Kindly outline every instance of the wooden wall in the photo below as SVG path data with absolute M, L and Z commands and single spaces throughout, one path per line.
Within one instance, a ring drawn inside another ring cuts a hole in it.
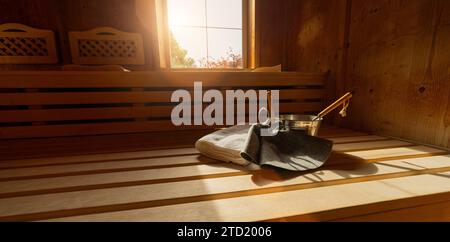
M 256 51 L 260 66 L 269 66 L 282 64 L 284 71 L 315 72 L 329 72 L 329 79 L 327 83 L 327 93 L 326 102 L 328 103 L 336 99 L 335 84 L 341 74 L 341 67 L 344 57 L 346 44 L 344 37 L 346 17 L 347 0 L 285 0 L 281 1 L 269 0 L 258 0 L 256 3 L 256 15 L 257 23 L 256 33 L 257 43 L 260 43 Z
M 70 64 L 71 60 L 68 36 L 68 31 L 83 31 L 98 27 L 108 26 L 113 27 L 126 32 L 137 32 L 143 34 L 146 60 L 146 65 L 142 67 L 132 66 L 127 67 L 134 70 L 153 70 L 157 68 L 154 62 L 154 56 L 156 53 L 154 47 L 155 37 L 153 33 L 155 21 L 151 7 L 152 1 L 144 0 L 38 0 L 0 0 L 1 11 L 0 18 L 0 24 L 4 23 L 15 22 L 31 26 L 37 28 L 49 29 L 55 32 L 60 54 L 59 58 L 60 62 L 58 66 L 52 65 L 0 65 L 0 70 L 23 69 L 58 69 L 61 64 Z
M 407 1 L 369 0 L 352 0 L 351 21 L 349 27 L 349 40 L 350 44 L 344 79 L 338 83 L 339 90 L 355 90 L 354 104 L 351 110 L 351 118 L 343 124 L 347 126 L 375 132 L 442 146 L 450 148 L 450 13 L 450 0 L 411 0 Z
M 282 64 L 285 71 L 302 71 L 306 72 L 329 71 L 328 92 L 328 102 L 347 91 L 355 91 L 355 98 L 347 119 L 342 120 L 337 118 L 336 122 L 341 125 L 366 131 L 389 135 L 447 147 L 450 147 L 450 66 L 450 1 L 444 0 L 256 0 L 257 57 L 259 67 Z M 11 22 L 19 22 L 36 27 L 52 29 L 56 32 L 59 43 L 63 50 L 60 57 L 62 65 L 70 63 L 70 56 L 67 38 L 67 30 L 84 30 L 104 25 L 113 26 L 125 31 L 140 32 L 144 34 L 147 63 L 142 69 L 154 71 L 157 67 L 154 61 L 155 52 L 154 17 L 146 11 L 149 0 L 0 0 L 1 12 L 0 23 Z M 30 66 L 0 66 L 0 69 L 30 69 Z M 32 66 L 33 69 L 53 69 L 58 67 L 52 66 Z
M 81 31 L 103 26 L 115 27 L 122 31 L 137 32 L 143 34 L 145 45 L 146 66 L 142 67 L 127 67 L 133 70 L 157 70 L 159 65 L 154 61 L 158 51 L 154 11 L 154 2 L 149 0 L 30 0 L 0 0 L 0 23 L 17 22 L 37 28 L 49 29 L 55 32 L 59 49 L 59 57 L 60 63 L 56 65 L 0 65 L 0 70 L 58 70 L 62 64 L 71 64 L 70 50 L 68 36 L 68 31 Z M 257 46 L 258 50 L 258 66 L 271 66 L 283 63 L 287 70 L 293 70 L 296 66 L 286 64 L 283 48 L 287 47 L 284 43 L 288 27 L 285 23 L 286 2 L 301 2 L 299 1 L 257 0 L 256 5 Z
M 123 31 L 138 32 L 143 34 L 145 45 L 146 66 L 141 69 L 154 70 L 158 69 L 158 64 L 154 61 L 158 51 L 156 47 L 157 41 L 155 34 L 156 23 L 153 8 L 153 0 L 21 0 L 0 0 L 0 24 L 4 23 L 17 22 L 37 28 L 49 29 L 55 32 L 58 45 L 60 63 L 56 65 L 0 65 L 0 70 L 58 70 L 62 64 L 71 64 L 70 48 L 68 37 L 68 31 L 81 31 L 103 26 L 115 27 Z M 314 56 L 313 62 L 306 61 L 298 62 L 295 54 L 300 51 L 296 46 L 296 41 L 290 41 L 292 37 L 297 36 L 299 28 L 300 21 L 309 18 L 308 16 L 299 19 L 297 14 L 287 15 L 290 5 L 300 6 L 303 1 L 293 0 L 256 0 L 256 24 L 257 34 L 256 38 L 257 50 L 257 66 L 270 66 L 283 64 L 285 70 L 295 70 L 298 65 L 307 70 L 312 66 L 314 71 L 325 71 L 331 56 L 326 52 L 321 52 L 322 56 L 318 57 Z M 323 9 L 324 4 L 318 4 L 313 0 L 308 0 L 311 6 L 302 12 L 315 11 L 333 11 L 330 7 Z M 318 44 L 328 46 L 336 43 L 330 39 L 326 39 Z M 139 67 L 128 67 L 132 69 L 139 69 Z M 285 24 L 289 20 L 293 24 Z M 338 26 L 338 21 L 332 24 Z M 326 26 L 329 31 L 332 26 Z M 291 48 L 294 52 L 286 51 Z
M 262 67 L 273 66 L 281 64 L 285 67 L 284 59 L 285 49 L 284 42 L 286 30 L 285 19 L 284 14 L 286 10 L 284 1 L 277 1 L 276 5 L 273 0 L 257 0 L 255 4 L 255 15 L 256 29 L 255 27 L 256 48 L 255 52 L 256 56 L 256 65 Z
M 355 97 L 347 119 L 336 118 L 336 123 L 348 127 L 376 133 L 399 137 L 450 148 L 450 0 L 322 0 L 280 1 L 285 9 L 269 8 L 273 1 L 266 0 L 258 2 L 273 12 L 266 15 L 273 19 L 275 15 L 282 20 L 271 21 L 274 24 L 261 25 L 259 31 L 266 33 L 258 35 L 268 39 L 272 30 L 275 35 L 278 28 L 284 28 L 282 37 L 271 37 L 271 41 L 280 53 L 272 53 L 272 50 L 260 50 L 263 64 L 283 63 L 285 70 L 306 71 L 330 71 L 329 90 L 337 96 L 349 91 L 355 91 Z

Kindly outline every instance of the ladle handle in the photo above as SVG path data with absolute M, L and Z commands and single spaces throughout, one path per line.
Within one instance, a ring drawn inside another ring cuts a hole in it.
M 317 119 L 321 119 L 323 118 L 330 113 L 341 106 L 342 105 L 349 101 L 353 96 L 354 95 L 350 92 L 349 92 L 342 97 L 331 105 L 329 106 L 320 113 L 319 114 L 317 117 Z

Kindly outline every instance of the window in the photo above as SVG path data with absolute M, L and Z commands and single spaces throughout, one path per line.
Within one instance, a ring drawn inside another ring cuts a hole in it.
M 166 32 L 167 36 L 164 50 L 166 57 L 166 65 L 171 68 L 180 69 L 180 68 L 221 69 L 242 69 L 247 67 L 248 45 L 248 3 L 251 1 L 245 0 L 165 0 L 164 5 Z

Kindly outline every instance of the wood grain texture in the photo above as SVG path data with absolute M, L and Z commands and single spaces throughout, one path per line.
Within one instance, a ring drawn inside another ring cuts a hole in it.
M 117 172 L 125 170 L 146 170 L 155 169 L 164 166 L 171 166 L 191 164 L 211 163 L 211 160 L 198 158 L 199 153 L 195 153 L 190 157 L 188 153 L 181 157 L 158 157 L 154 159 L 150 158 L 144 159 L 137 159 L 115 162 L 98 162 L 94 164 L 85 164 L 85 162 L 78 164 L 68 164 L 63 161 L 59 163 L 65 163 L 65 166 L 46 166 L 38 167 L 36 166 L 28 168 L 23 167 L 15 169 L 8 169 L 0 170 L 0 180 L 16 180 L 19 178 L 26 178 L 28 179 L 38 177 L 67 175 L 69 173 L 73 175 L 75 174 L 92 173 L 99 173 L 102 171 Z M 394 140 L 393 141 L 373 142 L 366 142 L 336 145 L 333 151 L 340 152 L 344 152 L 348 153 L 355 150 L 378 150 L 383 152 L 382 148 L 390 148 L 398 146 L 405 147 L 412 146 L 414 145 L 404 142 Z M 389 151 L 387 151 L 383 154 L 384 158 L 389 158 L 396 157 L 395 153 L 389 156 Z M 362 159 L 367 157 L 367 155 L 354 156 Z M 434 153 L 430 149 L 429 153 Z M 120 153 L 116 156 L 120 157 Z M 370 161 L 370 159 L 365 160 Z
M 36 162 L 36 166 L 44 164 L 47 159 L 49 163 L 56 163 L 58 159 L 54 160 L 48 158 L 50 157 L 73 156 L 85 154 L 99 154 L 103 158 L 102 154 L 109 153 L 142 151 L 145 152 L 149 150 L 183 148 L 193 148 L 195 141 L 207 134 L 211 133 L 211 130 L 185 130 L 183 131 L 175 131 L 148 133 L 93 136 L 69 137 L 30 139 L 0 140 L 0 160 L 6 162 L 0 162 L 0 167 L 26 166 L 33 166 L 32 162 Z M 337 139 L 339 143 L 348 141 L 358 141 L 362 142 L 367 141 L 371 139 L 364 140 L 364 136 L 350 137 L 353 133 L 347 130 L 343 133 L 324 125 L 321 130 L 321 135 L 326 136 L 331 140 Z M 77 157 L 64 159 L 71 163 L 76 162 Z M 25 159 L 36 158 L 39 160 L 28 160 L 24 163 L 19 159 Z M 19 160 L 19 162 L 12 162 L 10 164 L 9 160 Z M 147 156 L 137 156 L 133 158 L 144 158 Z M 119 154 L 118 159 L 124 156 Z M 96 158 L 97 162 L 101 158 Z M 108 160 L 114 158 L 104 158 Z M 170 154 L 174 151 L 166 153 Z M 93 159 L 91 155 L 89 159 Z M 355 135 L 362 135 L 358 133 Z M 84 161 L 85 159 L 79 158 Z
M 165 132 L 145 133 L 93 136 L 63 137 L 53 138 L 2 140 L 0 142 L 0 148 L 1 160 L 11 160 L 52 157 L 69 156 L 73 156 L 85 154 L 103 154 L 108 153 L 144 151 L 163 149 L 186 148 L 192 148 L 194 143 L 199 139 L 207 134 L 211 133 L 211 130 L 190 130 L 186 131 L 173 131 Z M 12 163 L 20 166 L 20 162 L 16 163 Z M 24 166 L 30 165 L 31 161 Z
M 39 28 L 52 29 L 57 35 L 58 44 L 61 54 L 61 62 L 57 65 L 0 65 L 0 70 L 58 70 L 63 64 L 72 64 L 68 32 L 73 31 L 84 31 L 94 28 L 105 26 L 109 26 L 129 32 L 134 32 L 143 34 L 145 58 L 146 63 L 144 67 L 128 65 L 127 68 L 133 70 L 145 70 L 150 71 L 159 69 L 158 37 L 157 35 L 155 6 L 153 1 L 133 0 L 124 1 L 120 0 L 44 0 L 40 1 L 26 0 L 19 1 L 9 0 L 1 0 L 0 5 L 6 10 L 2 12 L 2 21 L 26 24 Z M 292 65 L 286 63 L 284 52 L 287 46 L 283 42 L 286 33 L 292 30 L 285 22 L 286 15 L 289 8 L 284 2 L 290 2 L 295 4 L 300 1 L 290 1 L 257 0 L 256 5 L 256 15 L 255 19 L 256 31 L 256 51 L 257 55 L 256 66 L 268 66 L 282 64 L 287 67 Z
M 430 173 L 438 171 L 450 170 L 449 157 L 438 157 L 434 161 L 414 160 L 406 160 L 402 162 L 389 162 L 372 165 L 378 171 L 370 173 L 370 166 L 360 167 L 360 175 L 340 170 L 328 170 L 310 174 L 310 176 L 299 176 L 288 180 L 269 183 L 269 178 L 264 186 L 254 181 L 261 183 L 265 181 L 264 177 L 277 174 L 269 171 L 255 172 L 251 174 L 234 177 L 230 177 L 179 182 L 137 186 L 130 186 L 122 188 L 114 188 L 99 190 L 93 190 L 69 193 L 65 192 L 57 194 L 37 195 L 31 200 L 27 197 L 1 199 L 0 204 L 9 210 L 0 210 L 0 216 L 18 216 L 25 214 L 47 213 L 52 211 L 71 210 L 82 208 L 100 207 L 115 204 L 129 204 L 148 203 L 147 207 L 165 205 L 165 201 L 179 199 L 178 203 L 185 203 L 182 199 L 204 196 L 208 196 L 210 200 L 218 199 L 222 196 L 235 197 L 240 197 L 252 195 L 267 194 L 283 191 L 311 189 L 321 187 L 360 182 L 402 177 Z M 321 180 L 321 185 L 310 178 L 315 177 Z M 49 206 L 49 201 L 58 201 Z M 123 194 L 120 198 L 114 194 Z M 241 193 L 238 195 L 231 195 L 231 193 Z M 185 190 L 185 186 L 192 188 Z M 150 205 L 152 201 L 157 204 Z M 20 190 L 16 187 L 14 189 Z
M 275 89 L 280 90 L 280 100 L 279 111 L 283 114 L 300 114 L 319 113 L 322 108 L 321 101 L 324 97 L 325 73 L 257 73 L 245 71 L 233 72 L 210 72 L 190 71 L 168 72 L 135 72 L 131 73 L 115 72 L 74 72 L 0 72 L 0 139 L 13 139 L 116 134 L 194 129 L 213 129 L 219 127 L 199 127 L 188 125 L 177 127 L 170 122 L 173 108 L 179 103 L 172 102 L 171 97 L 177 89 L 189 90 L 191 101 L 185 100 L 192 103 L 195 97 L 193 94 L 194 82 L 201 82 L 205 90 L 213 88 L 221 90 L 224 97 L 227 90 L 270 90 Z M 259 98 L 258 102 L 268 101 Z M 203 108 L 207 108 L 206 102 Z
M 341 184 L 364 180 L 374 180 L 438 172 L 448 171 L 448 156 L 435 156 L 419 158 L 406 158 L 396 157 L 386 153 L 391 160 L 385 161 L 370 160 L 357 157 L 346 156 L 346 159 L 333 156 L 325 167 L 319 171 L 308 174 L 295 175 L 291 173 L 265 169 L 259 170 L 242 168 L 202 158 L 198 156 L 183 156 L 175 157 L 171 162 L 167 162 L 169 158 L 155 158 L 144 160 L 117 162 L 104 162 L 104 169 L 98 169 L 103 163 L 97 163 L 77 165 L 69 165 L 41 167 L 37 168 L 35 173 L 47 172 L 47 176 L 43 175 L 31 177 L 24 176 L 20 177 L 20 172 L 30 174 L 30 169 L 21 171 L 17 169 L 5 170 L 11 173 L 17 172 L 18 177 L 14 179 L 3 179 L 0 183 L 0 198 L 22 197 L 26 196 L 83 191 L 95 189 L 120 188 L 125 187 L 170 183 L 166 186 L 191 183 L 198 184 L 207 183 L 211 178 L 218 187 L 221 182 L 216 180 L 235 182 L 244 184 L 245 179 L 248 185 L 251 179 L 258 186 L 253 189 L 281 186 L 300 185 L 296 183 L 302 181 L 302 188 L 306 188 L 330 185 L 334 185 L 336 181 Z M 223 187 L 231 191 L 238 191 L 241 187 L 232 185 Z M 145 162 L 147 167 L 136 167 Z M 328 183 L 318 184 L 319 180 Z M 86 169 L 91 166 L 92 170 Z
M 437 0 L 430 1 L 414 0 L 407 3 L 400 1 L 353 1 L 352 10 L 352 21 L 350 27 L 350 47 L 348 51 L 348 62 L 345 80 L 338 84 L 341 90 L 355 90 L 355 98 L 349 114 L 349 118 L 344 124 L 349 127 L 403 138 L 445 147 L 449 147 L 448 111 L 449 105 L 449 80 L 450 54 L 448 45 L 450 34 L 448 23 L 449 2 Z
M 259 0 L 255 2 L 255 14 L 256 28 L 255 30 L 256 48 L 255 52 L 256 56 L 256 67 L 264 67 L 275 66 L 281 64 L 283 65 L 283 70 L 287 70 L 283 58 L 284 51 L 283 38 L 287 27 L 284 20 L 285 6 L 284 1 L 280 1 L 275 4 L 273 0 Z
M 159 72 L 132 72 L 128 73 L 120 72 L 63 72 L 51 71 L 47 72 L 39 71 L 9 71 L 0 73 L 0 87 L 5 89 L 24 88 L 169 88 L 193 88 L 193 82 L 201 80 L 204 87 L 276 87 L 293 87 L 323 86 L 326 82 L 327 73 L 308 72 L 260 73 L 244 71 L 233 72 L 215 71 L 208 71 L 204 72 L 194 71 Z
M 349 91 L 355 91 L 355 97 L 350 107 L 348 118 L 344 119 L 336 118 L 334 124 L 369 132 L 399 137 L 420 142 L 449 147 L 449 104 L 450 54 L 448 44 L 450 36 L 448 13 L 450 9 L 449 1 L 442 0 L 412 0 L 407 2 L 399 0 L 390 1 L 386 0 L 344 0 L 342 1 L 284 1 L 276 5 L 271 1 L 259 1 L 260 9 L 270 16 L 265 22 L 261 19 L 260 38 L 271 47 L 261 46 L 262 64 L 283 64 L 285 70 L 310 71 L 330 71 L 327 93 L 328 99 L 341 95 Z M 269 23 L 271 17 L 277 20 Z
M 147 150 L 131 152 L 98 154 L 63 157 L 11 160 L 0 162 L 0 221 L 11 221 L 49 220 L 56 221 L 259 221 L 263 220 L 276 221 L 381 220 L 393 220 L 405 218 L 409 213 L 431 211 L 429 216 L 415 216 L 415 220 L 445 220 L 447 216 L 438 216 L 434 211 L 439 208 L 444 209 L 449 198 L 448 177 L 450 170 L 450 159 L 446 151 L 366 134 L 353 135 L 354 131 L 323 126 L 322 134 L 339 143 L 326 165 L 319 170 L 306 173 L 293 173 L 264 168 L 254 169 L 227 164 L 202 157 L 193 149 Z M 31 140 L 28 147 L 38 150 L 45 148 L 45 143 Z M 58 139 L 61 146 L 73 144 L 81 140 L 68 141 L 64 139 Z M 129 144 L 133 138 L 125 134 L 120 140 Z M 90 137 L 97 144 L 112 140 Z M 10 146 L 8 150 L 13 151 L 14 147 Z M 276 203 L 284 206 L 272 206 Z
M 377 213 L 353 217 L 335 220 L 335 222 L 434 222 L 439 221 L 446 222 L 450 222 L 450 202 L 442 202 L 401 209 L 389 211 L 381 213 Z
M 7 24 L 0 24 L 0 35 L 1 41 L 0 45 L 1 49 L 0 64 L 52 64 L 57 63 L 57 53 L 54 34 L 52 30 L 45 30 L 33 28 L 25 25 L 14 23 Z
M 300 214 L 300 216 L 288 218 L 284 221 L 318 221 L 325 218 L 314 218 L 314 212 L 338 209 L 348 207 L 360 207 L 349 213 L 354 215 L 386 209 L 381 207 L 364 210 L 365 205 L 387 202 L 407 200 L 411 204 L 420 204 L 420 200 L 415 197 L 444 194 L 447 200 L 449 187 L 448 178 L 449 172 L 436 175 L 424 175 L 365 182 L 301 190 L 280 192 L 276 193 L 242 197 L 183 204 L 118 212 L 107 213 L 57 219 L 54 221 L 127 221 L 131 218 L 137 221 L 253 221 L 270 220 L 276 218 L 285 218 L 292 214 Z M 433 183 L 437 186 L 429 186 Z M 332 215 L 327 219 L 333 219 Z
M 137 3 L 133 0 L 126 1 L 118 0 L 44 0 L 40 1 L 28 0 L 19 1 L 9 0 L 1 0 L 0 4 L 2 7 L 2 23 L 19 23 L 29 25 L 38 28 L 50 29 L 57 34 L 57 40 L 60 53 L 60 63 L 57 65 L 4 65 L 0 66 L 0 70 L 59 70 L 62 65 L 72 63 L 71 58 L 68 31 L 84 31 L 95 28 L 105 26 L 109 26 L 120 29 L 127 32 L 136 32 L 142 34 L 144 42 L 145 66 L 126 65 L 127 69 L 136 70 L 158 70 L 158 63 L 155 63 L 155 55 L 157 55 L 155 28 L 155 14 L 152 10 L 152 1 L 145 1 Z M 145 14 L 141 13 L 145 10 Z
M 345 25 L 347 10 L 347 0 L 336 0 L 332 1 L 324 0 L 308 0 L 304 1 L 292 0 L 279 1 L 267 0 L 256 1 L 257 13 L 257 33 L 256 38 L 258 46 L 257 51 L 257 57 L 259 61 L 259 66 L 270 66 L 282 64 L 283 70 L 288 71 L 296 70 L 300 71 L 317 71 L 329 73 L 326 88 L 327 92 L 325 102 L 329 104 L 335 101 L 336 97 L 346 92 L 336 92 L 336 82 L 340 81 L 341 69 L 347 45 L 345 41 Z
M 145 61 L 143 41 L 141 34 L 137 33 L 126 33 L 110 27 L 101 27 L 86 31 L 69 32 L 72 60 L 73 63 L 83 65 L 122 65 L 126 64 L 141 65 L 145 64 Z M 112 47 L 114 43 L 116 46 Z

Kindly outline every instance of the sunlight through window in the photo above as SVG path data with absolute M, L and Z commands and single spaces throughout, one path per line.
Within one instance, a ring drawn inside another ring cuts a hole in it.
M 243 68 L 243 0 L 167 0 L 168 18 L 170 34 L 170 46 L 171 68 L 199 68 L 222 69 L 236 69 Z

